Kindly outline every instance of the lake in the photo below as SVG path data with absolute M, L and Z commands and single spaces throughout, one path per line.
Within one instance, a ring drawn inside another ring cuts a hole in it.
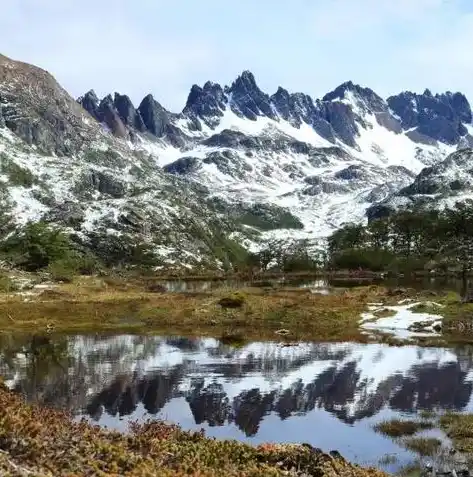
M 232 438 L 255 444 L 263 442 L 305 442 L 328 451 L 336 449 L 349 460 L 394 471 L 411 462 L 415 457 L 388 438 L 374 432 L 372 428 L 376 422 L 394 417 L 412 417 L 422 410 L 473 410 L 473 347 L 462 347 L 454 349 L 385 346 L 380 344 L 330 343 L 302 343 L 288 347 L 276 342 L 255 342 L 239 347 L 226 346 L 215 339 L 136 336 L 98 336 L 24 337 L 2 336 L 0 340 L 0 372 L 9 387 L 24 394 L 28 400 L 69 410 L 78 418 L 82 417 L 106 427 L 126 431 L 129 422 L 158 418 L 177 423 L 186 429 L 205 429 L 207 435 L 219 438 Z M 396 455 L 396 462 L 379 464 L 379 459 L 387 454 Z

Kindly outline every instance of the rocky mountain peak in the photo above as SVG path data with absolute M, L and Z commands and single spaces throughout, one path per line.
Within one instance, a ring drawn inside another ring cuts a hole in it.
M 140 132 L 144 132 L 146 128 L 145 127 L 143 120 L 139 112 L 135 108 L 130 98 L 126 95 L 115 93 L 113 102 L 116 109 L 120 117 L 125 125 L 130 128 L 136 128 Z
M 169 113 L 162 107 L 160 103 L 155 100 L 152 94 L 148 94 L 141 102 L 138 110 L 143 120 L 143 122 L 146 128 L 150 133 L 159 138 L 163 137 L 166 132 L 166 128 L 169 123 Z
M 227 98 L 222 88 L 219 84 L 208 81 L 204 84 L 203 88 L 195 84 L 192 87 L 187 99 L 186 105 L 183 111 L 183 113 L 202 120 L 211 127 L 217 123 L 219 118 L 223 115 L 223 110 L 226 108 Z
M 379 112 L 383 112 L 387 110 L 387 105 L 384 99 L 375 93 L 372 89 L 355 84 L 351 81 L 347 81 L 336 88 L 331 92 L 327 93 L 322 99 L 322 101 L 333 101 L 337 100 L 342 101 L 356 101 L 358 107 L 359 105 L 368 112 L 374 113 Z
M 230 87 L 226 88 L 225 91 L 231 98 L 230 105 L 234 113 L 251 120 L 256 120 L 258 116 L 265 116 L 275 120 L 277 115 L 271 105 L 270 99 L 269 95 L 261 91 L 256 82 L 254 75 L 249 70 L 244 70 L 241 75 L 237 77 Z
M 32 65 L 13 60 L 4 56 L 0 56 L 0 107 L 2 119 L 0 122 L 28 144 L 33 145 L 46 152 L 53 152 L 59 155 L 66 155 L 78 150 L 86 141 L 100 133 L 100 129 L 91 120 L 84 110 L 56 81 L 47 71 Z
M 82 96 L 78 98 L 77 102 L 93 117 L 98 120 L 98 110 L 100 101 L 98 97 L 93 89 L 92 89 Z
M 418 134 L 427 137 L 449 144 L 456 144 L 469 133 L 463 123 L 471 123 L 472 117 L 471 107 L 463 94 L 450 92 L 434 95 L 427 88 L 422 95 L 410 92 L 405 92 L 387 98 L 388 105 L 400 120 L 404 129 L 414 131 Z

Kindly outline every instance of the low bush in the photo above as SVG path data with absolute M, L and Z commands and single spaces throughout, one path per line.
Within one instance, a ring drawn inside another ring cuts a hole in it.
M 17 291 L 18 287 L 17 286 L 11 278 L 7 275 L 6 274 L 0 273 L 0 292 L 3 293 L 11 293 L 9 292 Z

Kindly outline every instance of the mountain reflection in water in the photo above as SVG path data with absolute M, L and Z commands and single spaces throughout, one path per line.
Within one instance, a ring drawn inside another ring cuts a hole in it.
M 472 348 L 466 347 L 451 349 L 434 349 L 413 347 L 391 347 L 379 344 L 333 343 L 303 343 L 288 348 L 271 342 L 252 343 L 240 348 L 233 348 L 214 339 L 198 339 L 134 336 L 98 337 L 76 336 L 43 338 L 3 338 L 0 342 L 0 371 L 11 388 L 23 393 L 29 400 L 66 409 L 104 425 L 125 429 L 127 420 L 148 419 L 151 415 L 177 422 L 188 428 L 237 428 L 247 438 L 256 437 L 266 419 L 272 426 L 272 440 L 297 441 L 302 435 L 300 418 L 315 412 L 325 412 L 342 424 L 351 426 L 373 417 L 437 409 L 471 409 L 473 374 Z M 297 419 L 300 434 L 278 436 L 276 418 L 280 423 Z

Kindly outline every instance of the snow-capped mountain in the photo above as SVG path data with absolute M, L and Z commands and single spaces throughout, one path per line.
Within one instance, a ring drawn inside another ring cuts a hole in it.
M 38 68 L 0 56 L 0 149 L 4 164 L 0 175 L 4 200 L 8 200 L 18 221 L 46 218 L 86 236 L 99 230 L 106 234 L 127 233 L 145 240 L 154 240 L 157 250 L 172 261 L 187 253 L 187 263 L 194 264 L 203 258 L 212 256 L 216 238 L 222 241 L 231 238 L 249 245 L 268 235 L 318 238 L 326 236 L 346 221 L 366 221 L 366 213 L 410 189 L 429 170 L 455 163 L 455 152 L 473 145 L 471 107 L 462 93 L 433 94 L 427 89 L 422 95 L 406 92 L 384 99 L 370 89 L 346 82 L 317 101 L 304 93 L 291 93 L 280 86 L 272 96 L 260 90 L 252 73 L 245 70 L 231 85 L 223 86 L 209 81 L 202 86 L 192 85 L 186 104 L 180 113 L 169 112 L 150 94 L 136 107 L 127 95 L 115 93 L 100 99 L 92 90 L 74 101 L 49 74 Z M 18 167 L 32 175 L 26 184 L 14 179 Z M 463 195 L 473 194 L 470 183 L 464 181 Z

